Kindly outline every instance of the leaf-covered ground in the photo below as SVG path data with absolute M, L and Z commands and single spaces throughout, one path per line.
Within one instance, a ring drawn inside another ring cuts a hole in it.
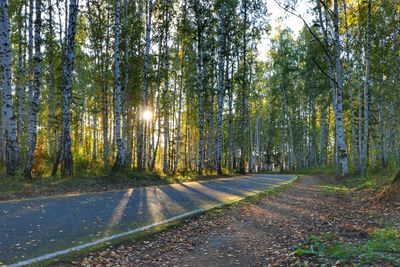
M 157 234 L 148 240 L 111 247 L 91 253 L 85 257 L 62 263 L 62 265 L 103 266 L 269 266 L 342 266 L 354 264 L 365 266 L 400 266 L 400 203 L 379 203 L 370 191 L 354 192 L 339 189 L 325 178 L 314 176 L 303 176 L 300 181 L 288 189 L 275 195 L 263 198 L 255 203 L 244 203 L 216 212 L 210 212 L 195 219 L 189 220 L 179 227 Z

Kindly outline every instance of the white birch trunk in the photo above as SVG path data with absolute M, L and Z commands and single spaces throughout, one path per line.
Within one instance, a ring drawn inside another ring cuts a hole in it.
M 32 170 L 37 137 L 37 124 L 39 104 L 39 99 L 41 80 L 41 39 L 40 35 L 42 23 L 41 18 L 41 0 L 35 0 L 35 7 L 36 12 L 35 23 L 34 37 L 35 47 L 35 52 L 33 60 L 34 62 L 34 78 L 32 90 L 29 94 L 28 105 L 29 103 L 28 120 L 28 148 L 24 173 L 25 178 L 32 178 Z
M 336 76 L 336 84 L 337 88 L 336 93 L 336 109 L 335 119 L 337 135 L 338 157 L 339 163 L 340 175 L 342 176 L 346 175 L 348 171 L 348 167 L 346 147 L 344 131 L 343 111 L 342 96 L 342 70 L 340 56 L 341 52 L 341 48 L 339 32 L 339 17 L 338 0 L 334 0 L 334 24 L 335 46 L 335 54 Z
M 147 8 L 148 8 L 146 24 L 145 48 L 144 61 L 144 70 L 143 81 L 141 110 L 138 112 L 144 112 L 147 107 L 147 95 L 148 81 L 149 63 L 149 59 L 151 40 L 151 31 L 153 0 L 148 0 Z M 142 116 L 140 116 L 139 129 L 138 143 L 137 154 L 137 167 L 139 171 L 143 170 L 144 166 L 143 158 L 143 154 L 145 140 L 144 133 L 144 124 L 147 122 L 144 122 Z
M 345 2 L 343 3 L 345 18 L 346 43 L 346 55 L 347 67 L 346 78 L 349 92 L 350 100 L 351 125 L 351 138 L 352 150 L 353 154 L 352 159 L 353 164 L 358 168 L 359 159 L 358 158 L 357 137 L 355 123 L 354 100 L 353 91 L 353 87 L 351 83 L 351 79 L 352 67 L 353 66 L 351 57 L 350 52 L 351 54 L 351 48 L 350 44 L 351 34 L 349 30 L 348 24 L 347 13 L 347 6 Z
M 108 70 L 108 59 L 109 41 L 110 31 L 109 20 L 107 17 L 107 23 L 106 27 L 107 29 L 105 51 L 105 55 L 102 55 L 101 72 L 102 72 L 101 76 L 102 82 L 102 119 L 103 145 L 103 161 L 106 166 L 109 164 L 109 137 L 108 108 L 108 74 L 107 76 Z M 100 7 L 98 11 L 100 15 Z
M 155 138 L 153 134 L 153 143 L 154 148 L 150 166 L 150 171 L 154 170 L 159 144 L 161 133 L 161 116 L 160 112 L 161 108 L 161 92 L 160 88 L 161 82 L 161 74 L 162 56 L 163 52 L 162 51 L 162 47 L 164 39 L 164 31 L 162 30 L 159 38 L 158 51 L 157 73 L 156 80 L 156 113 L 155 113 L 157 117 L 157 136 L 156 140 L 154 140 Z
M 128 110 L 129 110 L 128 103 L 127 95 L 128 91 L 129 71 L 129 30 L 128 23 L 129 19 L 128 4 L 129 0 L 124 0 L 124 19 L 125 41 L 125 63 L 124 69 L 125 73 L 124 80 L 124 97 L 123 102 L 124 102 L 122 127 L 123 129 L 123 138 L 125 146 L 125 160 L 126 164 L 129 168 L 131 167 L 132 153 L 130 143 L 131 143 L 130 124 L 130 118 Z
M 164 126 L 163 132 L 164 140 L 163 167 L 163 171 L 166 175 L 169 171 L 169 161 L 168 157 L 169 141 L 169 123 L 170 125 L 169 118 L 169 80 L 169 61 L 170 61 L 168 41 L 169 39 L 169 18 L 170 18 L 168 9 L 169 1 L 165 0 L 166 24 L 165 27 L 165 65 L 164 69 L 165 73 L 164 88 L 164 122 L 163 120 Z
M 95 112 L 93 116 L 93 140 L 92 157 L 92 161 L 96 161 L 97 159 L 97 138 L 98 140 L 97 133 L 97 112 Z
M 71 119 L 71 114 L 70 107 L 71 109 L 72 86 L 72 81 L 74 58 L 75 37 L 78 8 L 78 0 L 70 0 L 69 4 L 68 25 L 66 34 L 65 53 L 63 61 L 63 75 L 62 98 L 63 102 L 62 111 L 62 156 L 61 175 L 64 177 L 68 177 L 73 175 L 73 164 L 71 136 L 71 131 L 70 127 Z
M 25 132 L 25 93 L 26 95 L 25 88 L 25 79 L 26 81 L 25 74 L 24 64 L 25 50 L 25 40 L 23 32 L 24 24 L 24 19 L 25 21 L 24 15 L 22 12 L 23 2 L 21 2 L 19 10 L 18 33 L 18 70 L 17 74 L 18 74 L 16 83 L 17 105 L 17 113 L 18 118 L 17 125 L 19 140 L 21 140 L 24 132 Z
M 11 33 L 10 22 L 8 11 L 8 0 L 0 0 L 0 36 L 3 36 L 0 40 L 0 54 L 2 101 L 2 123 L 4 132 L 1 132 L 2 137 L 4 135 L 6 145 L 5 148 L 5 154 L 7 174 L 14 175 L 20 162 L 20 155 L 19 146 L 17 138 L 17 129 L 15 116 L 13 112 L 12 87 L 11 85 L 12 77 L 12 53 L 10 33 Z
M 178 100 L 178 107 L 177 130 L 175 140 L 176 145 L 175 150 L 175 159 L 173 173 L 176 173 L 177 171 L 179 160 L 179 150 L 181 134 L 181 120 L 182 106 L 183 90 L 184 70 L 184 62 L 185 56 L 184 52 L 184 47 L 180 48 L 182 49 L 180 73 L 179 93 Z M 179 43 L 177 46 L 177 57 L 179 57 Z M 185 9 L 186 5 L 184 5 Z
M 228 124 L 229 145 L 228 162 L 228 168 L 231 170 L 235 169 L 234 168 L 234 157 L 233 130 L 233 86 L 232 81 L 230 81 L 228 87 L 228 106 L 229 112 L 228 110 L 229 115 Z M 230 79 L 232 80 L 234 76 L 234 61 L 232 58 L 231 75 Z
M 223 74 L 224 66 L 225 40 L 225 3 L 221 2 L 219 18 L 219 24 L 220 24 L 219 28 L 220 32 L 219 42 L 220 48 L 219 46 L 218 56 L 219 60 L 218 65 L 218 70 L 217 93 L 217 100 L 218 104 L 217 117 L 217 138 L 216 159 L 216 166 L 217 172 L 220 176 L 222 173 L 222 148 L 223 126 L 223 120 L 222 116 L 223 110 L 223 103 L 224 87 L 223 82 L 224 72 Z
M 53 6 L 52 0 L 48 0 L 49 10 L 49 25 L 48 56 L 49 57 L 48 72 L 49 79 L 48 82 L 48 107 L 47 130 L 47 134 L 49 150 L 49 155 L 51 160 L 54 161 L 54 142 L 55 132 L 54 128 L 55 120 L 54 85 L 54 64 L 53 60 L 54 54 L 53 55 L 54 49 L 53 41 L 54 37 L 53 16 Z
M 370 61 L 371 39 L 371 0 L 368 0 L 367 28 L 367 35 L 365 56 L 366 62 L 365 61 L 366 67 L 365 79 L 364 96 L 364 134 L 363 147 L 361 157 L 361 172 L 364 176 L 366 174 L 368 163 L 368 152 L 369 130 L 369 97 L 370 75 Z
M 120 61 L 120 38 L 121 16 L 121 0 L 117 0 L 116 3 L 115 26 L 114 30 L 115 32 L 114 65 L 115 87 L 115 136 L 117 148 L 117 153 L 115 163 L 113 169 L 117 170 L 125 167 L 125 146 L 124 141 L 121 134 L 121 108 L 122 104 L 121 97 L 121 84 Z
M 200 3 L 196 2 L 195 7 L 195 12 L 197 31 L 197 69 L 198 91 L 198 118 L 199 136 L 199 140 L 197 170 L 200 177 L 203 173 L 203 167 L 204 161 L 203 157 L 204 151 L 204 125 L 203 102 L 203 65 L 202 42 L 202 22 L 200 16 L 199 4 Z
M 243 70 L 241 95 L 240 114 L 241 133 L 240 146 L 240 163 L 239 170 L 241 173 L 245 173 L 245 134 L 247 125 L 246 124 L 245 112 L 246 106 L 246 101 L 247 79 L 247 30 L 247 0 L 242 0 L 244 18 L 243 23 L 244 24 L 243 31 Z
M 361 12 L 360 1 L 358 0 L 358 8 L 359 12 L 358 17 L 358 25 L 357 48 L 357 53 L 356 51 L 357 59 L 357 75 L 358 97 L 358 114 L 359 112 L 358 121 L 358 156 L 359 154 L 358 160 L 359 158 L 358 167 L 357 171 L 361 171 L 361 164 L 362 166 L 361 160 L 363 152 L 363 100 L 362 93 L 363 89 L 362 82 L 362 58 L 361 54 L 362 46 L 362 39 L 361 16 Z

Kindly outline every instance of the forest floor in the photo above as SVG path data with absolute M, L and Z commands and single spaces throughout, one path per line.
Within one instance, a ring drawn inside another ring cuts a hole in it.
M 68 178 L 52 177 L 43 177 L 30 180 L 17 176 L 0 176 L 0 201 L 5 201 L 19 199 L 43 197 L 60 195 L 110 191 L 150 186 L 163 185 L 185 182 L 231 177 L 236 176 L 233 174 L 219 176 L 215 175 L 198 176 L 192 173 L 188 174 L 184 176 L 180 175 L 172 176 L 163 176 L 157 173 L 127 171 L 116 173 L 112 172 L 96 176 L 76 176 Z
M 68 261 L 55 266 L 179 266 L 265 266 L 342 266 L 357 264 L 364 266 L 400 266 L 400 202 L 383 202 L 376 197 L 376 193 L 370 190 L 356 191 L 344 187 L 342 183 L 329 176 L 309 176 L 301 176 L 297 183 L 282 192 L 251 201 L 245 201 L 229 207 L 211 211 L 196 218 L 185 220 L 182 224 L 139 241 L 125 241 L 121 244 L 108 247 Z

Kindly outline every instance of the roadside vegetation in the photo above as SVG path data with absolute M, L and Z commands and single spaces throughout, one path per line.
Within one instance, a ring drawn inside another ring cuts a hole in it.
M 309 258 L 312 262 L 319 258 L 328 258 L 336 261 L 337 264 L 358 264 L 364 266 L 375 265 L 379 263 L 395 266 L 400 265 L 400 225 L 399 221 L 390 221 L 387 225 L 379 227 L 374 227 L 363 233 L 359 242 L 346 242 L 339 236 L 333 233 L 329 233 L 316 236 L 311 235 L 293 251 L 293 254 L 302 258 Z M 366 175 L 362 175 L 355 173 L 350 174 L 343 178 L 336 176 L 336 172 L 333 166 L 304 169 L 298 172 L 307 175 L 317 175 L 325 178 L 324 182 L 320 185 L 321 192 L 330 195 L 351 199 L 355 202 L 363 201 L 366 208 L 378 205 L 382 205 L 382 213 L 390 213 L 399 208 L 400 200 L 400 177 L 396 164 L 391 164 L 386 168 L 379 165 L 370 167 Z
M 196 172 L 191 172 L 166 175 L 160 172 L 143 172 L 128 170 L 114 171 L 110 170 L 96 171 L 97 170 L 82 172 L 82 175 L 76 175 L 72 177 L 64 178 L 60 176 L 49 176 L 38 179 L 27 179 L 22 176 L 0 176 L 0 201 L 5 200 L 28 198 L 67 194 L 98 192 L 114 190 L 121 190 L 131 188 L 160 185 L 165 185 L 175 183 L 214 179 L 234 176 L 236 174 L 227 172 L 223 175 L 218 175 L 214 172 L 209 172 L 199 177 Z

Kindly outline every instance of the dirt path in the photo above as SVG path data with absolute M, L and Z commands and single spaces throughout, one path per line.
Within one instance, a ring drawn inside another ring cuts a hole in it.
M 263 199 L 254 204 L 237 206 L 231 209 L 223 210 L 221 214 L 206 214 L 197 219 L 190 220 L 182 226 L 175 229 L 158 234 L 150 241 L 142 241 L 135 244 L 111 248 L 100 252 L 96 252 L 87 257 L 76 262 L 84 266 L 200 266 L 303 266 L 308 264 L 321 266 L 322 262 L 331 266 L 336 264 L 325 259 L 303 258 L 295 256 L 292 252 L 311 235 L 319 235 L 334 234 L 342 242 L 359 243 L 364 241 L 375 227 L 383 227 L 388 224 L 399 224 L 400 206 L 388 208 L 380 205 L 372 205 L 368 194 L 346 194 L 328 193 L 321 189 L 322 179 L 316 176 L 303 176 L 301 181 L 283 192 Z

